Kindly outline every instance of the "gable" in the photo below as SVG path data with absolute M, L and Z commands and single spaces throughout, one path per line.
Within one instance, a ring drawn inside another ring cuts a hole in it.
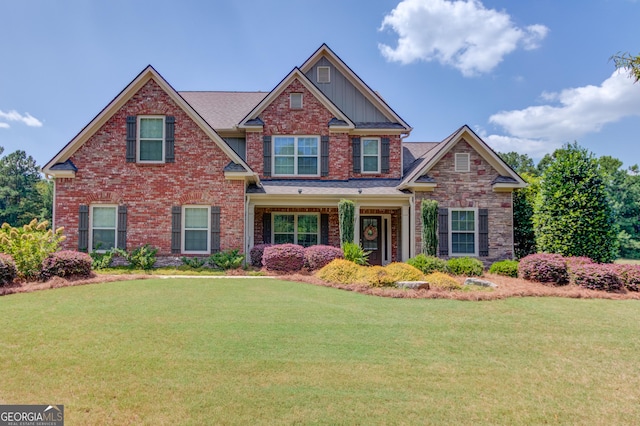
M 353 121 L 357 123 L 391 123 L 392 121 L 369 100 L 364 95 L 344 74 L 340 72 L 338 68 L 331 63 L 328 58 L 323 56 L 311 66 L 305 74 L 312 83 Z M 329 67 L 330 82 L 326 83 L 319 83 L 317 78 L 318 67 Z

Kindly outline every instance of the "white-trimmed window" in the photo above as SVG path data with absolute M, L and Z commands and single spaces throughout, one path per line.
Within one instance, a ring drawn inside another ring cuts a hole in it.
M 470 170 L 470 158 L 469 153 L 455 153 L 455 163 L 454 167 L 456 172 L 469 172 Z
M 478 256 L 478 214 L 477 209 L 450 209 L 449 214 L 450 245 L 449 252 L 452 255 L 461 255 Z
M 282 244 L 287 243 L 298 244 L 306 247 L 319 244 L 320 238 L 320 218 L 318 213 L 275 213 L 272 215 L 273 225 L 273 236 L 272 241 L 276 244 Z
M 273 136 L 273 175 L 278 176 L 319 176 L 319 142 L 320 138 L 317 136 Z
M 210 237 L 211 215 L 209 206 L 188 205 L 183 207 L 182 212 L 182 252 L 186 253 L 205 254 L 209 253 L 210 241 Z
M 104 252 L 117 247 L 117 219 L 118 217 L 116 205 L 95 205 L 91 206 L 90 223 L 90 246 L 92 251 Z
M 138 116 L 137 129 L 138 127 L 137 162 L 160 163 L 164 162 L 165 156 L 165 116 Z
M 380 138 L 363 138 L 361 142 L 362 146 L 361 150 L 362 164 L 362 173 L 380 173 Z
M 317 69 L 317 83 L 330 83 L 330 67 L 328 66 L 318 66 Z
M 290 93 L 290 109 L 302 109 L 303 107 L 303 94 L 301 93 Z

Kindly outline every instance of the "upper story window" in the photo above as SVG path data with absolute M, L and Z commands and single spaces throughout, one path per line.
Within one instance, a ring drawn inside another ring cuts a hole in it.
M 91 207 L 91 222 L 89 235 L 91 239 L 90 243 L 91 251 L 96 251 L 103 252 L 117 247 L 117 206 L 113 205 L 96 205 Z
M 468 153 L 456 153 L 454 158 L 455 162 L 455 171 L 458 172 L 469 172 L 470 170 L 470 158 Z
M 293 109 L 302 109 L 303 105 L 303 94 L 301 93 L 291 93 L 290 96 L 290 108 Z
M 317 83 L 330 83 L 330 67 L 328 66 L 318 66 L 317 69 Z
M 159 163 L 164 162 L 165 156 L 164 150 L 165 144 L 165 116 L 140 116 L 138 119 L 138 140 L 137 161 L 142 162 Z
M 273 136 L 273 149 L 274 167 L 273 174 L 276 176 L 319 176 L 319 136 Z
M 362 173 L 380 173 L 380 138 L 362 138 Z

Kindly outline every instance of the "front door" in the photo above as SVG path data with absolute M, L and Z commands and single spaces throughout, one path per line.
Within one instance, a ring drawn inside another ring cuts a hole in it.
M 361 245 L 365 251 L 369 251 L 370 253 L 368 260 L 370 265 L 382 265 L 383 256 L 382 255 L 382 221 L 380 216 L 360 216 L 360 239 Z

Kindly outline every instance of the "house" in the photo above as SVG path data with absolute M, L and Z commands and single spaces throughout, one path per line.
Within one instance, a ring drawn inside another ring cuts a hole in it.
M 370 263 L 381 264 L 405 260 L 422 252 L 420 206 L 423 199 L 436 199 L 439 204 L 439 256 L 475 256 L 486 262 L 513 257 L 512 190 L 526 186 L 523 180 L 466 125 L 440 143 L 403 142 L 413 129 L 398 114 L 326 45 L 322 45 L 300 67 L 296 67 L 269 92 L 177 92 L 151 65 L 145 69 L 42 169 L 55 182 L 53 225 L 65 227 L 65 248 L 90 251 L 119 247 L 130 250 L 147 243 L 159 249 L 158 256 L 207 255 L 216 251 L 239 248 L 246 252 L 257 243 L 329 244 L 339 247 L 338 203 L 343 198 L 356 203 L 356 236 L 365 249 L 371 251 Z

